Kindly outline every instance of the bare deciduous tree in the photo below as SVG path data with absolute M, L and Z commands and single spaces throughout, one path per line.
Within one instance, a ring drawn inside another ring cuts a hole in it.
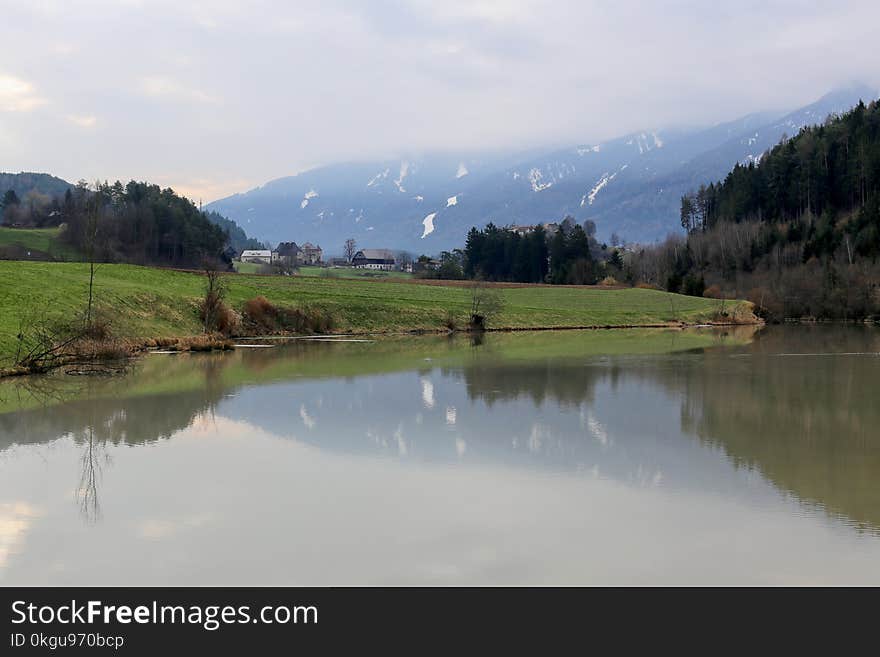
M 353 238 L 349 238 L 345 240 L 343 253 L 347 261 L 350 263 L 352 262 L 353 258 L 357 251 L 357 247 L 356 242 Z
M 470 329 L 475 330 L 485 330 L 490 320 L 496 317 L 503 308 L 503 301 L 499 289 L 488 285 L 484 280 L 478 278 L 471 281 L 471 290 Z

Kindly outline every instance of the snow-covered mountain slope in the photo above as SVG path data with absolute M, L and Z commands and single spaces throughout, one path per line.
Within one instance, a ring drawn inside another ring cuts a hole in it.
M 563 149 L 507 154 L 433 155 L 376 162 L 330 165 L 276 180 L 253 190 L 216 201 L 207 207 L 236 220 L 249 234 L 276 242 L 292 240 L 318 242 L 328 254 L 341 253 L 344 241 L 351 236 L 363 247 L 396 248 L 430 254 L 462 245 L 469 228 L 492 221 L 500 225 L 558 221 L 566 214 L 595 221 L 601 239 L 615 233 L 630 241 L 658 240 L 677 227 L 680 196 L 697 185 L 720 179 L 737 162 L 756 160 L 785 134 L 794 135 L 802 126 L 821 122 L 831 113 L 844 111 L 861 100 L 876 99 L 876 91 L 859 86 L 833 92 L 814 103 L 787 114 L 755 114 L 705 129 L 642 131 L 602 143 L 583 144 Z

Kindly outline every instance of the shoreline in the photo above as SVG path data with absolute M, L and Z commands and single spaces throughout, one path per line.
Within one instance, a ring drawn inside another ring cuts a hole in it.
M 439 335 L 528 332 L 573 331 L 597 331 L 647 329 L 685 330 L 689 329 L 755 326 L 765 326 L 765 322 L 758 318 L 754 321 L 708 322 L 694 323 L 675 322 L 663 323 L 516 327 L 491 327 L 479 330 L 469 329 L 428 329 L 352 331 L 312 334 L 276 333 L 261 335 L 209 336 L 205 335 L 174 338 L 161 337 L 136 340 L 122 338 L 108 341 L 107 346 L 112 345 L 117 348 L 121 346 L 128 352 L 124 358 L 104 358 L 96 357 L 77 360 L 88 354 L 72 353 L 67 361 L 60 362 L 55 366 L 42 369 L 31 369 L 21 366 L 0 368 L 0 379 L 16 377 L 37 376 L 77 364 L 89 367 L 107 365 L 138 359 L 151 352 L 178 353 L 233 351 L 237 348 L 234 343 L 238 340 L 256 341 L 261 340 L 315 340 L 347 337 Z

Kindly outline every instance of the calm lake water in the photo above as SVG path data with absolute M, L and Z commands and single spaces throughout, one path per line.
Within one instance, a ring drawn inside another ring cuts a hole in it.
M 370 342 L 299 341 L 214 355 L 147 355 L 122 378 L 54 376 L 0 382 L 0 584 L 218 585 L 447 584 L 807 584 L 880 584 L 880 329 L 854 326 L 801 326 L 729 331 L 587 331 L 487 334 L 480 342 L 466 336 L 386 338 Z

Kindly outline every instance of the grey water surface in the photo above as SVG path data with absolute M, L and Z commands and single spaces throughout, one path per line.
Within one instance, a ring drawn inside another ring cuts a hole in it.
M 122 377 L 74 377 L 62 373 L 0 382 L 0 585 L 689 584 L 880 584 L 880 329 L 863 326 L 792 326 L 728 331 L 578 331 L 384 338 L 363 342 L 297 340 L 226 354 L 155 354 L 144 356 Z

